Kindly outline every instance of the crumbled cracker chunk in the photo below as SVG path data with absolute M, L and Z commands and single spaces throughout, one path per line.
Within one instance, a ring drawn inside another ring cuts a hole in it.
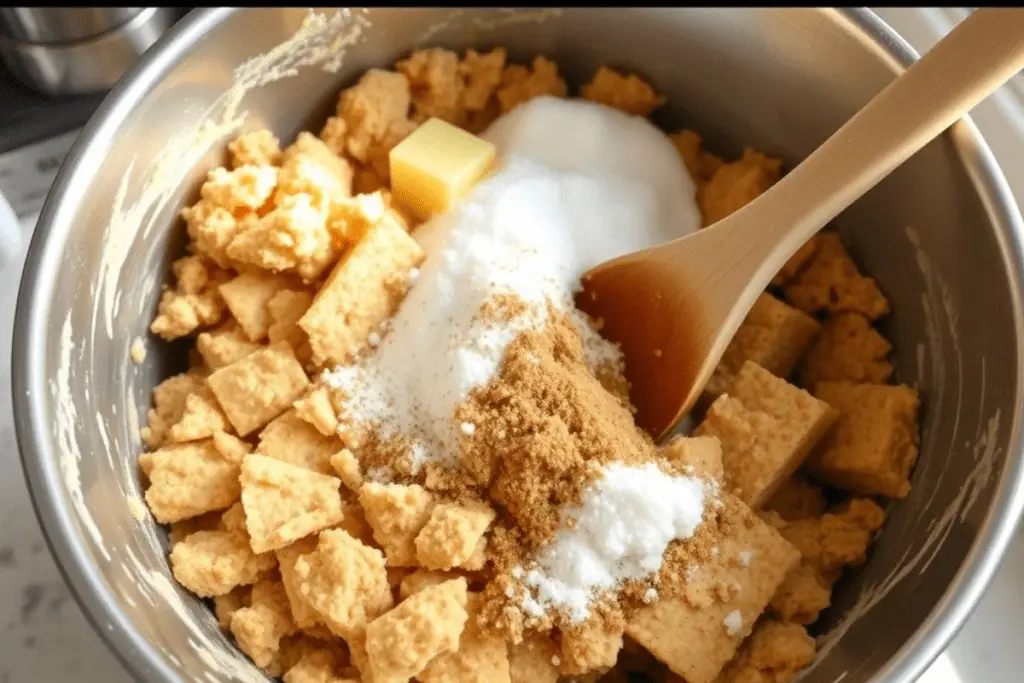
M 180 443 L 199 440 L 211 437 L 217 433 L 222 433 L 229 429 L 228 421 L 208 386 L 204 384 L 195 392 L 186 396 L 184 409 L 180 420 L 168 430 L 168 440 L 172 443 Z
M 341 157 L 328 145 L 320 139 L 307 132 L 300 132 L 294 144 L 284 151 L 275 201 L 280 204 L 286 195 L 306 194 L 312 198 L 312 203 L 324 212 L 328 212 L 332 203 L 350 197 L 352 188 L 352 168 L 348 161 Z
M 289 668 L 283 677 L 284 683 L 359 683 L 356 679 L 339 673 L 339 662 L 341 658 L 333 652 L 327 649 L 316 649 L 304 654 L 293 667 Z
M 743 207 L 765 192 L 779 179 L 781 172 L 781 161 L 749 148 L 744 150 L 742 157 L 735 161 L 721 165 L 707 183 L 698 193 L 698 202 L 703 218 L 704 225 L 712 225 Z
M 213 599 L 215 615 L 221 628 L 226 631 L 230 631 L 231 619 L 236 612 L 251 603 L 251 587 L 247 586 L 240 586 L 223 595 L 214 596 Z
M 812 239 L 818 243 L 816 253 L 804 270 L 784 287 L 785 297 L 796 307 L 809 313 L 824 311 L 831 313 L 858 312 L 873 321 L 889 313 L 889 304 L 873 278 L 863 276 L 847 252 L 838 234 L 833 232 L 821 232 Z
M 292 620 L 287 597 L 282 582 L 275 580 L 264 579 L 256 583 L 252 588 L 250 605 L 235 612 L 231 619 L 230 629 L 240 649 L 251 658 L 257 666 L 266 667 L 272 662 L 280 647 L 281 638 L 294 632 L 297 628 Z
M 699 190 L 708 183 L 718 169 L 724 162 L 717 156 L 702 149 L 702 138 L 696 133 L 689 130 L 681 130 L 669 136 L 674 145 L 678 150 L 689 173 L 695 182 Z
M 510 645 L 508 653 L 510 678 L 510 683 L 557 683 L 560 678 L 560 672 L 554 662 L 559 660 L 557 648 L 551 639 L 543 634 L 530 634 L 525 637 L 523 641 L 517 644 Z
M 294 568 L 300 555 L 308 555 L 316 549 L 318 541 L 318 536 L 308 536 L 277 550 L 276 554 L 282 582 L 287 596 L 291 611 L 292 618 L 298 628 L 307 629 L 315 627 L 321 623 L 318 613 L 303 599 L 301 591 L 301 580 Z
M 368 622 L 389 610 L 393 604 L 393 595 L 387 580 L 384 558 L 380 551 L 365 545 L 340 528 L 321 531 L 316 550 L 297 559 L 295 568 L 302 597 L 319 613 L 321 618 L 334 634 L 344 638 L 352 645 L 352 636 L 363 633 Z
M 307 280 L 317 279 L 337 258 L 338 250 L 327 227 L 327 214 L 315 204 L 312 196 L 304 193 L 283 195 L 276 207 L 264 216 L 253 218 L 245 228 L 232 239 L 226 250 L 227 256 L 237 262 L 276 272 L 293 272 Z
M 398 61 L 395 69 L 407 77 L 411 88 L 411 101 L 414 121 L 422 122 L 434 117 L 460 126 L 467 113 L 461 105 L 461 95 L 464 85 L 459 74 L 459 61 L 457 53 L 437 47 L 415 51 L 406 59 Z
M 305 397 L 295 402 L 296 415 L 314 427 L 324 436 L 332 436 L 336 435 L 339 422 L 331 399 L 329 390 L 322 386 L 313 390 Z
M 227 247 L 243 227 L 232 212 L 207 200 L 201 200 L 194 205 L 181 210 L 181 216 L 186 223 L 187 233 L 191 240 L 191 247 L 197 252 L 205 256 L 222 268 L 226 268 L 234 264 L 226 252 Z
M 649 116 L 653 110 L 665 104 L 665 97 L 659 94 L 645 81 L 634 74 L 624 75 L 606 66 L 601 66 L 589 82 L 580 89 L 583 98 L 618 109 L 626 113 L 641 116 Z
M 238 434 L 246 436 L 266 424 L 281 413 L 303 394 L 309 384 L 307 377 L 289 345 L 282 342 L 265 348 L 211 374 L 207 380 L 221 407 Z
M 677 436 L 659 450 L 659 454 L 667 460 L 682 465 L 690 473 L 708 478 L 719 483 L 723 482 L 725 476 L 722 458 L 722 446 L 718 438 L 713 436 L 693 436 L 689 437 Z
M 263 206 L 273 196 L 278 180 L 278 169 L 273 166 L 244 165 L 231 170 L 221 167 L 210 169 L 206 180 L 200 188 L 200 194 L 203 199 L 236 215 L 241 210 L 253 211 Z
M 619 653 L 623 646 L 623 633 L 621 628 L 614 628 L 591 620 L 579 626 L 562 630 L 560 671 L 569 674 L 583 674 L 593 671 L 601 671 L 609 669 L 616 663 Z
M 490 507 L 482 504 L 470 505 L 462 505 L 451 503 L 441 503 L 434 507 L 426 524 L 415 538 L 416 557 L 420 565 L 427 569 L 444 570 L 460 566 L 472 556 L 487 529 L 495 517 L 495 511 Z
M 465 85 L 460 94 L 460 103 L 469 113 L 470 119 L 467 123 L 467 129 L 481 130 L 490 123 L 491 105 L 496 103 L 493 98 L 496 90 L 501 83 L 508 53 L 504 48 L 496 48 L 484 53 L 479 53 L 471 49 L 467 51 L 459 65 L 459 72 Z M 482 118 L 474 114 L 485 114 L 486 118 Z
M 375 545 L 375 541 L 373 535 L 373 531 L 366 519 L 365 512 L 362 506 L 356 502 L 343 502 L 342 507 L 344 517 L 338 528 L 344 529 L 349 534 L 363 543 L 371 547 Z
M 157 448 L 165 443 L 169 429 L 180 421 L 185 410 L 188 396 L 199 391 L 205 385 L 202 378 L 190 373 L 183 373 L 167 378 L 153 389 L 153 407 L 148 412 L 148 425 L 142 432 L 143 440 L 147 446 L 153 449 Z
M 419 569 L 408 573 L 402 577 L 399 586 L 399 597 L 404 600 L 426 588 L 439 585 L 457 578 L 459 578 L 459 574 L 451 571 L 440 571 Z
M 812 238 L 806 242 L 789 258 L 772 279 L 771 284 L 774 287 L 782 287 L 786 285 L 798 275 L 817 253 L 818 245 L 818 241 Z
M 458 647 L 468 616 L 466 609 L 467 583 L 464 578 L 458 578 L 417 592 L 390 611 L 379 617 L 367 626 L 365 646 L 373 681 L 404 681 L 419 674 L 437 656 L 454 651 Z
M 190 334 L 199 328 L 216 324 L 223 318 L 225 307 L 217 286 L 227 278 L 226 273 L 205 262 L 198 256 L 189 256 L 175 261 L 172 266 L 177 282 L 175 289 L 166 289 L 161 296 L 157 315 L 150 326 L 150 331 L 164 339 L 170 341 Z
M 834 427 L 819 449 L 808 461 L 808 469 L 826 482 L 838 488 L 864 495 L 882 495 L 894 498 L 905 498 L 910 492 L 910 472 L 917 459 L 919 438 L 918 417 L 920 402 L 917 390 L 907 386 L 885 386 L 881 385 L 822 382 L 815 387 L 814 395 L 839 410 L 839 416 Z
M 746 318 L 729 344 L 705 389 L 705 395 L 713 399 L 728 391 L 736 376 L 747 361 L 752 361 L 778 377 L 788 378 L 799 360 L 819 331 L 820 325 L 810 316 L 765 293 L 758 297 Z
M 859 312 L 837 313 L 823 324 L 820 334 L 801 362 L 799 370 L 800 381 L 805 386 L 812 387 L 822 381 L 846 381 L 858 383 L 886 384 L 893 373 L 893 365 L 885 359 L 893 346 L 873 328 L 869 320 Z
M 169 542 L 172 547 L 192 534 L 198 531 L 205 530 L 218 530 L 221 517 L 221 511 L 215 511 L 201 515 L 181 520 L 170 524 L 168 535 Z
M 816 620 L 820 612 L 830 605 L 831 585 L 820 572 L 803 559 L 787 576 L 772 599 L 771 611 L 783 621 L 805 625 L 810 624 Z
M 760 624 L 744 645 L 735 659 L 722 674 L 716 683 L 790 683 L 814 658 L 816 650 L 814 641 L 801 626 L 767 619 Z
M 341 522 L 343 515 L 338 479 L 259 454 L 250 454 L 243 460 L 241 472 L 241 499 L 245 510 L 246 524 L 254 552 L 261 553 L 282 548 L 299 539 Z
M 237 169 L 242 166 L 276 166 L 280 160 L 280 148 L 278 139 L 270 130 L 260 129 L 243 133 L 228 144 L 232 167 Z
M 825 577 L 832 576 L 836 570 L 862 564 L 866 559 L 866 553 L 875 532 L 883 526 L 885 518 L 884 511 L 870 499 L 853 499 L 847 504 L 818 518 L 801 519 L 779 525 L 779 532 L 798 550 L 809 565 L 816 569 Z
M 407 485 L 366 483 L 360 488 L 359 501 L 365 512 L 366 518 L 373 531 L 374 538 L 383 549 L 389 566 L 417 566 L 415 539 L 431 517 L 434 501 L 432 495 L 419 485 Z
M 341 446 L 340 440 L 335 436 L 325 436 L 307 422 L 300 418 L 296 409 L 289 409 L 273 420 L 260 432 L 258 450 L 264 455 L 327 475 L 335 475 L 330 458 Z
M 298 324 L 308 335 L 315 365 L 320 367 L 348 362 L 364 346 L 367 336 L 395 311 L 404 294 L 404 287 L 396 287 L 395 283 L 404 281 L 407 272 L 422 261 L 424 252 L 396 221 L 387 215 L 371 227 L 365 236 L 342 257 Z
M 273 554 L 256 555 L 251 549 L 248 538 L 244 532 L 213 530 L 195 532 L 173 546 L 170 557 L 171 566 L 175 579 L 193 593 L 201 597 L 212 597 L 229 593 L 236 587 L 254 583 L 260 576 L 274 568 L 276 561 Z
M 171 523 L 212 511 L 228 508 L 239 499 L 239 461 L 226 457 L 217 450 L 212 439 L 164 447 L 140 457 L 140 464 L 150 483 L 145 494 L 146 501 L 154 517 L 161 523 Z
M 267 332 L 267 336 L 271 344 L 281 341 L 287 341 L 295 351 L 297 358 L 307 363 L 311 355 L 306 334 L 297 324 L 312 303 L 313 295 L 309 292 L 286 289 L 278 292 L 267 302 L 267 310 L 272 321 Z
M 364 482 L 360 467 L 359 461 L 349 449 L 343 449 L 337 453 L 331 455 L 330 460 L 331 466 L 346 488 L 355 493 L 358 493 Z
M 800 475 L 794 475 L 783 482 L 763 507 L 767 510 L 774 511 L 784 519 L 789 521 L 809 517 L 817 517 L 823 515 L 827 506 L 824 494 L 821 488 Z
M 336 115 L 345 122 L 347 134 L 345 149 L 350 156 L 361 162 L 367 161 L 370 153 L 390 132 L 407 124 L 411 101 L 410 85 L 404 74 L 378 69 L 368 69 L 356 85 L 345 90 L 340 94 Z
M 799 552 L 773 528 L 746 510 L 742 523 L 735 524 L 731 533 L 721 538 L 718 545 L 721 552 L 710 561 L 691 573 L 687 590 L 710 594 L 717 583 L 733 583 L 738 589 L 727 599 L 696 607 L 682 597 L 663 598 L 653 605 L 641 608 L 628 619 L 626 633 L 689 683 L 711 683 L 734 654 L 789 572 L 799 560 Z M 731 634 L 724 626 L 726 616 L 735 611 L 741 615 L 741 627 Z M 736 564 L 732 559 L 742 554 L 749 553 L 750 562 Z
M 271 274 L 252 272 L 244 272 L 228 282 L 221 285 L 219 291 L 232 315 L 249 341 L 258 342 L 266 339 L 272 322 L 268 307 L 269 301 L 280 291 L 287 288 L 290 282 L 287 278 Z
M 532 62 L 531 67 L 513 64 L 505 67 L 500 85 L 495 94 L 503 113 L 508 112 L 516 106 L 539 96 L 548 95 L 558 97 L 565 97 L 567 93 L 565 81 L 559 75 L 557 65 L 543 56 L 536 56 Z
M 720 395 L 694 433 L 717 437 L 721 443 L 726 485 L 739 492 L 739 498 L 755 509 L 760 508 L 782 482 L 792 475 L 836 420 L 837 413 L 830 405 L 791 385 L 752 362 L 747 362 L 732 384 L 731 394 Z
M 467 610 L 471 616 L 463 630 L 457 650 L 435 657 L 418 676 L 419 683 L 510 683 L 509 662 L 506 643 L 501 638 L 485 634 L 480 628 L 477 618 L 480 607 L 479 594 L 470 594 L 467 601 Z
M 227 324 L 214 330 L 200 333 L 196 339 L 196 348 L 200 354 L 205 364 L 210 370 L 215 371 L 231 364 L 262 348 L 260 344 L 251 342 L 242 330 L 235 322 L 231 321 Z

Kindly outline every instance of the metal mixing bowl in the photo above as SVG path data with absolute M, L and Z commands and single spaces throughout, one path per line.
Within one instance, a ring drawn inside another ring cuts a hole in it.
M 154 342 L 140 367 L 128 361 L 131 341 L 146 334 L 171 257 L 183 242 L 174 214 L 193 194 L 204 171 L 219 161 L 225 135 L 247 110 L 246 126 L 269 126 L 285 141 L 323 119 L 340 89 L 368 67 L 386 65 L 416 46 L 508 46 L 515 60 L 549 54 L 577 84 L 602 63 L 638 71 L 667 93 L 669 106 L 658 118 L 667 126 L 688 125 L 704 133 L 712 148 L 732 155 L 748 144 L 796 164 L 915 58 L 909 47 L 868 11 L 795 9 L 603 9 L 536 12 L 378 9 L 352 14 L 323 10 L 331 20 L 305 21 L 299 9 L 216 9 L 197 11 L 172 30 L 110 94 L 69 155 L 42 212 L 26 265 L 17 313 L 13 369 L 17 430 L 31 491 L 51 548 L 88 616 L 135 675 L 146 682 L 266 680 L 234 648 L 205 605 L 174 585 L 167 568 L 165 537 L 139 505 L 138 433 L 154 384 L 185 363 L 180 348 Z M 910 498 L 891 505 L 889 523 L 865 567 L 838 587 L 818 661 L 803 679 L 815 683 L 910 682 L 925 669 L 964 621 L 998 565 L 1023 506 L 1020 417 L 1022 380 L 1021 217 L 1002 176 L 976 129 L 966 120 L 929 146 L 838 219 L 857 262 L 878 279 L 894 305 L 884 333 L 894 341 L 899 380 L 919 386 L 924 395 L 922 448 Z M 273 50 L 301 29 L 288 48 Z

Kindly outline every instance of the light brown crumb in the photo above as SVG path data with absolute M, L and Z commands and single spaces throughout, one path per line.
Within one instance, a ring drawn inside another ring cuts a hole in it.
M 296 626 L 292 620 L 287 598 L 283 586 L 280 581 L 264 579 L 253 585 L 249 606 L 238 609 L 231 617 L 230 629 L 240 649 L 248 655 L 257 666 L 265 667 L 271 663 L 280 646 L 281 638 L 296 631 Z
M 801 626 L 767 619 L 759 625 L 732 662 L 717 680 L 717 683 L 790 683 L 814 658 L 816 649 L 814 641 Z
M 366 483 L 360 488 L 359 501 L 365 512 L 367 520 L 373 530 L 375 539 L 384 550 L 389 566 L 417 566 L 415 539 L 430 518 L 434 502 L 431 494 L 418 485 L 408 485 Z
M 785 296 L 795 307 L 810 313 L 826 310 L 831 313 L 858 312 L 873 321 L 889 313 L 889 304 L 873 279 L 862 275 L 847 252 L 838 234 L 831 232 L 821 232 L 813 238 L 817 243 L 817 251 L 805 269 L 784 287 Z
M 162 523 L 170 523 L 229 507 L 239 499 L 240 491 L 238 481 L 240 462 L 224 456 L 215 446 L 211 439 L 197 442 L 170 446 L 140 456 L 140 465 L 150 482 L 145 494 L 146 501 L 154 517 Z
M 232 167 L 237 168 L 244 165 L 263 166 L 276 166 L 280 159 L 280 148 L 278 140 L 272 132 L 266 129 L 262 129 L 244 133 L 240 135 L 227 145 L 231 156 Z
M 562 631 L 560 671 L 569 674 L 583 674 L 593 671 L 607 670 L 615 664 L 623 644 L 623 634 L 621 625 L 609 626 L 592 619 L 578 627 Z
M 146 357 L 146 349 L 143 340 L 140 338 L 135 338 L 130 347 L 129 355 L 133 363 L 140 364 L 144 362 Z
M 565 98 L 567 91 L 565 82 L 559 75 L 557 66 L 545 57 L 536 56 L 530 68 L 514 64 L 505 67 L 500 87 L 495 93 L 502 112 L 508 112 L 516 106 L 539 96 L 546 95 Z
M 494 510 L 488 506 L 480 504 L 466 505 L 443 503 L 435 506 L 427 523 L 415 538 L 416 557 L 420 565 L 427 569 L 442 570 L 460 566 L 470 559 L 487 529 L 495 517 Z
M 454 651 L 457 647 L 468 617 L 466 610 L 467 584 L 465 578 L 458 578 L 420 591 L 372 622 L 367 626 L 365 644 L 373 680 L 378 681 L 404 680 L 417 675 L 437 656 Z
M 652 111 L 665 103 L 665 97 L 656 93 L 649 84 L 634 74 L 625 76 L 610 68 L 601 66 L 590 81 L 582 87 L 581 94 L 583 98 L 609 106 L 630 114 L 649 117 Z
M 261 553 L 282 548 L 303 537 L 339 523 L 343 518 L 338 479 L 318 473 L 258 454 L 250 454 L 242 462 L 241 477 L 241 498 L 245 511 L 246 525 L 254 552 Z
M 387 580 L 384 558 L 380 551 L 365 545 L 340 528 L 321 531 L 316 550 L 297 559 L 295 567 L 302 596 L 317 612 L 332 632 L 352 643 L 351 636 L 363 633 L 368 622 L 390 609 L 393 604 L 393 595 Z
M 252 552 L 247 535 L 243 532 L 214 530 L 195 532 L 173 546 L 170 557 L 171 566 L 175 579 L 189 590 L 202 598 L 226 594 L 236 587 L 253 583 L 264 573 L 274 568 L 276 560 L 273 554 L 256 555 Z
M 330 462 L 330 456 L 340 448 L 342 442 L 335 436 L 325 436 L 314 427 L 300 417 L 297 409 L 289 409 L 270 422 L 259 434 L 259 452 L 270 457 L 323 474 L 333 475 L 334 471 Z

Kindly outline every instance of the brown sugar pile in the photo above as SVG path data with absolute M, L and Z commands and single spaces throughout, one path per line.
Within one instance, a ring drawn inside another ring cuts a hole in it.
M 191 339 L 190 368 L 156 386 L 138 464 L 154 519 L 169 526 L 169 564 L 179 584 L 211 603 L 219 623 L 254 664 L 289 683 L 417 681 L 421 683 L 556 683 L 561 680 L 616 681 L 638 669 L 660 683 L 789 682 L 814 658 L 815 646 L 806 629 L 830 603 L 832 587 L 844 571 L 864 563 L 886 515 L 875 499 L 910 495 L 910 473 L 917 457 L 919 396 L 912 388 L 891 384 L 890 346 L 874 325 L 890 308 L 876 282 L 860 272 L 838 235 L 825 231 L 808 242 L 777 275 L 735 337 L 706 391 L 696 433 L 658 446 L 635 426 L 621 364 L 590 365 L 576 319 L 553 307 L 509 345 L 493 381 L 472 391 L 450 418 L 459 443 L 456 462 L 413 466 L 408 436 L 383 436 L 376 425 L 347 423 L 321 371 L 371 355 L 403 301 L 425 254 L 415 238 L 416 224 L 391 198 L 390 150 L 432 116 L 477 133 L 502 114 L 539 95 L 566 97 L 570 91 L 555 63 L 540 55 L 526 65 L 508 63 L 504 48 L 463 54 L 433 47 L 413 52 L 390 69 L 372 68 L 340 93 L 335 111 L 317 135 L 305 131 L 286 147 L 268 130 L 247 130 L 229 144 L 224 165 L 210 171 L 195 203 L 181 211 L 189 243 L 162 295 L 150 332 L 164 340 Z M 576 512 L 613 467 L 652 467 L 667 477 L 699 481 L 705 494 L 699 523 L 688 538 L 673 537 L 656 569 L 589 596 L 589 617 L 574 621 L 555 609 L 539 615 L 524 608 L 534 589 L 524 579 L 560 532 L 577 528 Z M 704 149 L 697 133 L 679 130 L 670 136 L 693 180 L 705 226 L 731 214 L 770 187 L 783 173 L 780 162 L 752 149 L 730 162 Z M 648 116 L 667 99 L 641 77 L 602 66 L 579 92 L 585 98 L 637 116 Z M 478 314 L 489 322 L 507 321 L 531 312 L 525 301 L 496 296 Z

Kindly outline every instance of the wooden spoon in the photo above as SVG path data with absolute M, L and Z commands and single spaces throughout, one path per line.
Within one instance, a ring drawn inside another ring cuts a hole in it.
M 599 265 L 584 275 L 577 305 L 603 323 L 602 333 L 623 348 L 638 424 L 657 439 L 675 427 L 697 400 L 735 333 L 759 294 L 796 250 L 838 214 L 1024 67 L 1024 9 L 978 9 L 886 88 L 798 166 L 756 200 L 712 226 L 657 247 L 629 254 Z

